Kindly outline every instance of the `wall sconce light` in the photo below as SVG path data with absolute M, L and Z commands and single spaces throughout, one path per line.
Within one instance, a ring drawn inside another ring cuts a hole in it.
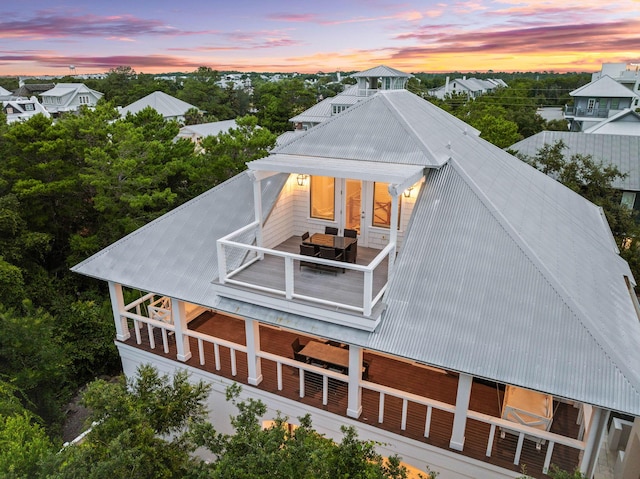
M 304 174 L 298 174 L 297 177 L 297 182 L 298 186 L 302 186 L 301 187 L 306 185 L 308 177 L 308 175 Z
M 411 185 L 410 187 L 406 189 L 403 193 L 403 194 L 405 198 L 409 198 L 411 197 L 411 193 L 413 189 L 413 188 Z

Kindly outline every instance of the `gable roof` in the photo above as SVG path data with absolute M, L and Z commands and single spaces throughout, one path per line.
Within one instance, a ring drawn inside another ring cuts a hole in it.
M 220 121 L 191 125 L 187 125 L 180 128 L 178 136 L 194 136 L 198 137 L 215 136 L 222 132 L 227 132 L 232 128 L 237 128 L 236 120 L 224 120 Z
M 171 118 L 183 116 L 187 110 L 197 107 L 186 102 L 176 98 L 161 91 L 156 91 L 120 109 L 121 116 L 126 116 L 127 113 L 135 114 L 148 107 L 153 108 L 165 118 Z
M 296 123 L 301 122 L 319 123 L 331 117 L 333 105 L 352 105 L 360 101 L 366 97 L 357 96 L 358 85 L 350 85 L 342 92 L 337 95 L 325 99 L 312 106 L 303 112 L 291 118 L 289 121 Z
M 57 83 L 55 87 L 42 93 L 41 92 L 41 96 L 54 97 L 60 97 L 65 96 L 71 93 L 76 93 L 74 94 L 83 93 L 90 93 L 94 95 L 98 99 L 102 97 L 103 93 L 93 90 L 89 88 L 85 85 L 81 83 Z
M 632 135 L 640 136 L 640 114 L 629 108 L 627 108 L 607 118 L 593 126 L 586 129 L 582 133 L 590 134 L 594 133 L 607 134 Z
M 624 98 L 636 98 L 638 95 L 615 80 L 608 76 L 604 75 L 598 79 L 587 84 L 569 93 L 572 97 L 587 97 Z
M 29 96 L 40 94 L 46 91 L 50 90 L 55 87 L 55 83 L 37 84 L 26 83 L 21 85 L 18 89 L 14 91 L 14 96 L 31 97 Z
M 429 172 L 420 193 L 384 300 L 387 306 L 378 329 L 368 332 L 216 296 L 212 281 L 217 275 L 215 240 L 253 221 L 253 190 L 248 175 L 241 174 L 144 227 L 74 267 L 74 271 L 310 333 L 322 330 L 324 336 L 416 361 L 500 382 L 513 384 L 631 414 L 640 415 L 640 371 L 632 366 L 640 363 L 640 326 L 623 277 L 631 274 L 625 262 L 619 258 L 601 210 L 552 179 L 478 137 L 459 120 L 405 90 L 378 93 L 276 149 L 275 157 L 295 155 L 410 165 L 441 166 Z M 264 180 L 263 210 L 266 217 L 287 177 L 280 174 Z
M 0 87 L 0 96 L 8 96 L 12 95 L 12 93 L 1 86 Z
M 556 131 L 543 131 L 514 144 L 508 149 L 533 157 L 545 144 L 552 145 L 562 140 L 567 147 L 563 152 L 567 159 L 576 154 L 591 155 L 593 159 L 607 165 L 615 165 L 621 173 L 626 173 L 627 177 L 622 179 L 618 178 L 611 184 L 615 188 L 628 191 L 640 191 L 640 136 L 599 134 L 587 134 L 578 132 Z

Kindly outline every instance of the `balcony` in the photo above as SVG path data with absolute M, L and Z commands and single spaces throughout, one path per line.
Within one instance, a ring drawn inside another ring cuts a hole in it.
M 501 407 L 505 387 L 490 382 L 473 380 L 466 425 L 464 449 L 460 452 L 450 449 L 458 383 L 457 374 L 404 361 L 365 350 L 362 358 L 370 364 L 368 379 L 358 380 L 362 393 L 362 411 L 357 421 L 433 446 L 519 473 L 524 465 L 532 477 L 544 477 L 551 463 L 570 471 L 575 469 L 586 443 L 580 439 L 588 421 L 582 413 L 588 409 L 563 401 L 555 401 L 553 421 L 550 431 L 543 431 L 501 419 Z M 144 315 L 145 308 L 139 303 L 125 306 L 122 316 L 126 318 L 130 337 L 122 343 L 206 372 L 242 383 L 249 392 L 252 387 L 348 418 L 349 376 L 294 360 L 291 345 L 295 338 L 322 340 L 303 336 L 290 330 L 260 325 L 256 354 L 261 363 L 262 381 L 254 387 L 249 384 L 248 348 L 244 320 L 209 311 L 191 321 L 183 332 L 193 356 L 185 361 L 178 361 L 177 329 L 170 322 L 156 321 Z M 502 438 L 500 432 L 503 428 L 511 431 Z
M 217 244 L 218 252 L 219 278 L 218 293 L 224 296 L 332 322 L 370 331 L 376 327 L 384 307 L 382 297 L 387 288 L 389 257 L 395 254 L 395 244 L 390 244 L 381 250 L 358 246 L 357 263 L 338 262 L 299 254 L 300 236 L 293 236 L 272 248 L 260 247 L 247 242 L 257 234 L 258 224 L 253 223 L 219 240 Z M 335 273 L 319 270 L 312 270 L 300 267 L 300 261 L 335 268 Z
M 609 108 L 588 108 L 578 107 L 567 105 L 566 104 L 564 113 L 566 117 L 580 117 L 603 118 L 609 118 Z

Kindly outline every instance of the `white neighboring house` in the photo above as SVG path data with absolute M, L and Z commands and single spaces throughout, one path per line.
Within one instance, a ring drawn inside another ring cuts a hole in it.
M 13 93 L 7 90 L 1 86 L 0 87 L 0 97 L 2 97 L 11 96 L 12 94 Z
M 53 89 L 41 93 L 42 105 L 54 116 L 64 112 L 71 112 L 76 111 L 82 106 L 94 107 L 103 95 L 103 93 L 93 90 L 81 83 L 57 83 Z
M 486 79 L 468 78 L 465 77 L 451 80 L 447 76 L 444 86 L 430 90 L 429 94 L 443 100 L 448 96 L 459 94 L 463 94 L 470 98 L 476 98 L 489 92 L 491 92 L 499 88 L 508 86 L 502 79 Z
M 51 116 L 49 112 L 40 104 L 35 96 L 33 96 L 29 99 L 16 97 L 6 100 L 2 100 L 2 110 L 5 114 L 7 119 L 7 123 L 11 123 L 17 121 L 25 121 L 37 114 L 42 114 L 47 117 Z
M 625 134 L 640 135 L 640 125 L 634 117 L 627 114 L 640 108 L 640 73 L 637 65 L 628 65 L 624 63 L 607 63 L 602 65 L 601 71 L 593 73 L 591 82 L 569 93 L 573 98 L 573 105 L 565 105 L 565 118 L 569 121 L 571 131 L 588 133 Z
M 185 120 L 184 116 L 187 111 L 196 107 L 182 100 L 176 98 L 161 91 L 156 91 L 124 107 L 119 107 L 120 114 L 124 117 L 127 113 L 136 114 L 145 108 L 150 107 L 157 111 L 166 120 L 174 120 L 182 124 Z

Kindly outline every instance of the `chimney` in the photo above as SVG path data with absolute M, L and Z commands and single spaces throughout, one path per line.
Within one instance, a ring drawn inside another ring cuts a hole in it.
M 449 84 L 450 78 L 448 75 L 446 78 L 444 93 L 446 94 L 449 93 Z

